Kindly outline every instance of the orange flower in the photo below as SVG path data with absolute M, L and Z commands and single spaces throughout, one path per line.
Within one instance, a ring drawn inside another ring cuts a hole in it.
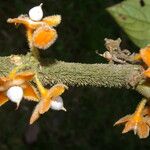
M 17 107 L 18 107 L 20 102 L 22 98 L 23 97 L 28 100 L 38 101 L 38 97 L 37 93 L 35 89 L 29 82 L 29 81 L 33 79 L 34 75 L 34 73 L 29 71 L 27 72 L 23 72 L 17 73 L 17 70 L 21 67 L 16 67 L 9 73 L 7 77 L 0 77 L 0 106 L 7 102 L 10 98 L 10 100 L 17 103 Z
M 140 50 L 140 55 L 143 61 L 148 67 L 148 68 L 144 73 L 145 76 L 150 78 L 150 67 L 149 69 L 150 65 L 150 46 L 148 46 Z
M 149 67 L 150 67 L 150 46 L 148 46 L 146 47 L 141 49 L 140 51 L 140 55 L 144 63 Z
M 131 130 L 133 130 L 135 135 L 136 133 L 139 137 L 140 138 L 147 138 L 149 135 L 150 121 L 150 117 L 144 116 L 143 115 L 143 110 L 147 101 L 146 99 L 145 99 L 141 101 L 136 110 L 134 114 L 130 115 L 128 115 L 124 117 L 117 121 L 114 125 L 118 125 L 124 123 L 125 123 L 125 127 L 122 132 L 122 133 L 126 133 L 130 131 Z
M 34 47 L 33 46 L 38 48 L 41 49 L 46 49 L 54 43 L 57 38 L 57 33 L 55 29 L 53 28 L 56 27 L 59 23 L 60 25 L 61 20 L 61 16 L 59 15 L 55 15 L 46 17 L 39 21 L 35 21 L 30 19 L 31 18 L 26 15 L 21 15 L 17 17 L 19 18 L 10 18 L 6 21 L 9 23 L 14 23 L 15 25 L 19 24 L 23 24 L 26 28 L 27 32 L 27 37 L 29 44 L 30 48 Z
M 66 90 L 64 89 L 68 89 L 68 87 L 66 85 L 62 84 L 57 84 L 52 87 L 53 88 L 48 89 L 44 88 L 42 84 L 37 77 L 36 75 L 35 77 L 37 86 L 41 95 L 40 101 L 35 108 L 30 119 L 30 124 L 34 123 L 40 116 L 40 114 L 43 114 L 48 111 L 51 107 L 52 103 L 55 108 L 56 103 L 55 105 L 55 102 L 54 104 L 51 102 L 53 101 L 57 101 L 57 99 L 60 103 L 60 99 L 62 102 L 60 95 Z M 57 110 L 62 110 L 66 111 L 66 110 L 63 106 L 62 104 L 60 109 L 57 108 Z
M 148 68 L 144 71 L 144 74 L 145 76 L 150 78 L 150 67 L 149 69 L 150 65 L 150 46 L 148 46 L 146 47 L 141 49 L 139 54 L 136 54 L 135 56 L 135 60 L 141 60 L 146 64 Z

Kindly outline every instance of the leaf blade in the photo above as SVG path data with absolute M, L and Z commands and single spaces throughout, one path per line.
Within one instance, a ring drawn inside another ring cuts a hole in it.
M 111 7 L 107 8 L 107 10 L 112 16 L 116 21 L 118 24 L 125 32 L 134 43 L 139 47 L 144 47 L 150 44 L 150 2 L 149 0 L 145 0 L 145 5 L 143 8 L 140 4 L 139 1 L 135 0 L 128 0 L 121 2 L 121 3 Z

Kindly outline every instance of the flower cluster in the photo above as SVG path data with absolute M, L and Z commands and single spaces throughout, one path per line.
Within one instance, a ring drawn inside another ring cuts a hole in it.
M 38 102 L 31 116 L 30 120 L 30 124 L 33 124 L 39 117 L 50 109 L 67 111 L 66 110 L 63 105 L 63 100 L 60 95 L 69 87 L 63 84 L 57 84 L 49 89 L 45 88 L 42 84 L 38 78 L 37 74 L 31 71 L 17 73 L 19 66 L 10 72 L 7 77 L 0 77 L 0 106 L 4 104 L 9 100 L 16 103 L 18 108 L 20 103 L 23 98 L 37 102 Z M 12 23 L 16 25 L 22 24 L 25 28 L 28 41 L 30 49 L 34 55 L 38 58 L 38 53 L 36 48 L 41 49 L 46 49 L 54 43 L 57 38 L 57 32 L 54 27 L 60 24 L 61 20 L 61 15 L 56 15 L 50 16 L 43 18 L 43 12 L 42 7 L 43 3 L 38 6 L 34 7 L 30 9 L 28 15 L 21 15 L 16 18 L 10 18 L 6 21 L 9 23 Z M 132 130 L 140 137 L 138 138 L 145 138 L 149 136 L 150 124 L 150 108 L 146 105 L 148 99 L 144 98 L 137 107 L 134 113 L 126 116 L 117 121 L 114 125 L 118 125 L 124 123 L 125 123 L 125 127 L 122 133 L 125 133 Z M 114 62 L 124 64 L 128 62 L 132 62 L 133 64 L 132 56 L 128 50 L 121 51 L 119 46 L 121 41 L 119 38 L 116 42 L 111 40 L 111 43 L 107 38 L 108 42 L 105 47 L 110 51 L 107 51 L 103 54 L 98 55 L 102 56 L 107 59 L 112 63 Z M 135 60 L 142 60 L 144 70 L 143 74 L 145 78 L 150 77 L 150 45 L 145 48 L 141 49 L 139 54 L 135 55 Z M 34 87 L 31 82 L 35 78 L 36 88 Z
M 63 99 L 59 96 L 68 88 L 66 85 L 62 84 L 57 84 L 52 87 L 53 88 L 48 89 L 44 88 L 42 84 L 35 73 L 31 71 L 29 71 L 17 73 L 20 68 L 21 67 L 16 67 L 7 75 L 9 76 L 0 77 L 0 106 L 4 104 L 9 100 L 16 103 L 18 108 L 22 99 L 25 98 L 25 99 L 34 101 L 38 103 L 34 110 L 30 120 L 30 124 L 31 124 L 38 119 L 41 114 L 43 114 L 49 110 L 50 108 L 56 110 L 62 110 L 66 111 L 66 110 L 63 105 Z M 38 5 L 40 6 L 36 6 L 30 9 L 28 14 L 24 15 L 21 15 L 16 18 L 10 18 L 6 21 L 9 23 L 12 23 L 16 25 L 23 24 L 26 30 L 26 33 L 29 45 L 31 51 L 35 57 L 38 57 L 38 54 L 36 54 L 38 50 L 34 48 L 42 49 L 46 49 L 54 43 L 57 38 L 57 31 L 53 28 L 56 27 L 61 21 L 61 16 L 59 15 L 48 16 L 44 18 L 43 17 L 43 13 L 42 6 L 43 4 Z M 37 88 L 34 87 L 31 82 L 34 78 L 37 86 Z
M 66 85 L 62 84 L 57 84 L 53 86 L 53 87 L 49 89 L 45 89 L 35 73 L 31 71 L 19 72 L 18 74 L 17 71 L 18 71 L 20 67 L 16 67 L 7 75 L 9 76 L 0 77 L 0 106 L 1 106 L 7 102 L 9 100 L 16 103 L 18 108 L 21 101 L 24 97 L 27 100 L 31 100 L 37 102 L 39 102 L 38 103 L 34 110 L 30 120 L 30 124 L 31 124 L 39 118 L 40 114 L 42 114 L 48 111 L 50 108 L 56 110 L 62 110 L 66 111 L 66 110 L 63 105 L 63 101 L 61 97 L 59 96 L 68 88 Z M 38 90 L 33 86 L 31 82 L 34 78 L 35 76 L 35 80 L 37 87 Z
M 133 129 L 135 135 L 136 133 L 139 137 L 140 138 L 147 138 L 149 136 L 150 124 L 150 108 L 149 106 L 145 106 L 147 102 L 149 99 L 144 98 L 137 107 L 134 113 L 130 115 L 126 115 L 126 116 L 118 120 L 114 125 L 115 126 L 120 124 L 125 123 L 125 127 L 122 132 L 122 133 L 126 133 Z M 144 69 L 143 74 L 146 79 L 149 78 L 150 78 L 150 46 L 148 46 L 146 47 L 141 49 L 139 54 L 136 54 L 135 56 L 135 60 L 142 61 Z M 145 80 L 144 84 L 143 82 L 142 85 L 144 87 L 149 87 L 149 80 Z

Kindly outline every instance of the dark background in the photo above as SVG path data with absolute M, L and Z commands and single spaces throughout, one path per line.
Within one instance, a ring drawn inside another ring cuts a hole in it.
M 15 105 L 10 102 L 0 108 L 0 150 L 22 150 L 27 149 L 38 150 L 42 149 L 61 150 L 81 150 L 116 149 L 116 148 L 124 150 L 142 149 L 146 149 L 150 148 L 150 140 L 149 138 L 141 140 L 131 132 L 124 135 L 121 135 L 122 127 L 113 127 L 114 122 L 126 114 L 133 113 L 136 106 L 142 97 L 132 90 L 120 89 L 113 89 L 89 87 L 71 87 L 63 96 L 64 102 L 68 112 L 59 112 L 51 110 L 45 114 L 32 126 L 28 126 L 29 118 L 36 103 L 26 101 L 22 101 L 22 105 L 20 106 L 19 110 L 15 111 Z M 112 18 L 106 11 L 106 8 L 122 1 L 120 0 L 47 0 L 43 1 L 37 0 L 3 0 L 0 4 L 0 51 L 2 56 L 13 54 L 26 54 L 29 50 L 25 36 L 25 32 L 23 27 L 16 28 L 12 25 L 6 23 L 6 20 L 10 17 L 17 17 L 18 15 L 27 13 L 29 9 L 44 2 L 43 8 L 45 16 L 49 15 L 58 14 L 62 14 L 62 23 L 57 28 L 59 37 L 54 45 L 49 48 L 43 55 L 47 55 L 52 56 L 60 60 L 71 62 L 96 63 L 106 62 L 104 59 L 99 57 L 95 52 L 95 50 L 99 50 L 101 52 L 105 51 L 104 42 L 105 37 L 115 39 L 119 37 L 123 40 L 121 47 L 131 49 L 131 51 L 137 51 L 138 49 L 128 38 L 117 25 Z

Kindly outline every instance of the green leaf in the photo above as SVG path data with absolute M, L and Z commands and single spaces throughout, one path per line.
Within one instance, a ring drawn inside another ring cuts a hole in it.
M 140 0 L 128 0 L 121 2 L 121 3 L 111 7 L 107 8 L 108 11 L 114 18 L 119 25 L 125 32 L 129 37 L 136 45 L 140 47 L 144 47 L 149 44 L 150 44 L 150 0 L 144 0 L 145 4 L 146 5 L 142 6 L 141 7 Z

